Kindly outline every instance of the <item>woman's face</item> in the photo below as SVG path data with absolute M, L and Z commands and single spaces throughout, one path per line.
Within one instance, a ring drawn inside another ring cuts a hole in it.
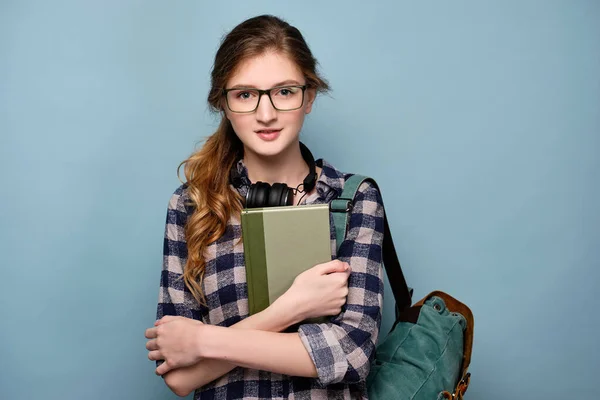
M 226 89 L 241 88 L 228 93 L 229 108 L 226 103 L 224 107 L 226 116 L 230 121 L 235 132 L 242 142 L 246 152 L 251 152 L 260 156 L 272 156 L 280 154 L 291 148 L 297 141 L 306 114 L 310 113 L 315 96 L 315 91 L 307 89 L 304 95 L 304 101 L 300 104 L 302 93 L 291 86 L 306 85 L 305 77 L 295 63 L 289 58 L 281 53 L 273 52 L 268 52 L 263 55 L 251 58 L 242 62 L 227 83 Z M 246 89 L 270 89 L 276 87 L 282 87 L 271 92 L 273 100 L 278 108 L 288 108 L 300 105 L 298 109 L 287 111 L 277 111 L 266 94 L 261 96 L 258 107 L 254 112 L 244 113 L 231 112 L 230 107 L 236 110 L 252 109 L 258 97 L 256 93 Z

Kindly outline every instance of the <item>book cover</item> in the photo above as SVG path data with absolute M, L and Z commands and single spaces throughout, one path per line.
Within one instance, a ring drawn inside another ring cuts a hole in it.
M 250 316 L 266 308 L 289 288 L 297 275 L 314 266 L 332 260 L 331 251 L 329 211 L 329 204 L 289 206 L 246 209 L 242 211 L 241 220 L 246 271 L 248 287 L 249 308 Z

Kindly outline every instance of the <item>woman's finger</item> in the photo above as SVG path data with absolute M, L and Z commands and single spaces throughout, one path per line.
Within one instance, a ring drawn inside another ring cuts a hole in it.
M 159 350 L 153 350 L 148 353 L 148 359 L 152 361 L 163 360 L 164 358 Z
M 145 337 L 148 339 L 155 339 L 157 336 L 157 328 L 147 328 L 145 332 Z
M 154 326 L 156 326 L 169 322 L 178 318 L 180 318 L 176 316 L 172 316 L 168 315 L 170 316 L 165 316 L 158 320 L 154 323 Z
M 156 339 L 151 339 L 153 340 L 149 340 L 146 344 L 146 349 L 150 351 L 157 350 L 159 349 L 157 343 Z
M 171 370 L 171 369 L 170 365 L 166 362 L 165 362 L 156 368 L 156 374 L 161 376 L 165 374 Z

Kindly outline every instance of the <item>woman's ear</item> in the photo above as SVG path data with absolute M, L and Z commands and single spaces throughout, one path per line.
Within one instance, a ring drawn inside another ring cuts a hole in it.
M 316 89 L 312 88 L 310 88 L 306 90 L 306 102 L 305 113 L 308 114 L 312 111 L 312 106 L 316 98 Z
M 219 106 L 220 108 L 220 114 L 221 114 L 223 118 L 227 118 L 230 121 L 229 114 L 226 102 L 223 98 L 221 98 Z

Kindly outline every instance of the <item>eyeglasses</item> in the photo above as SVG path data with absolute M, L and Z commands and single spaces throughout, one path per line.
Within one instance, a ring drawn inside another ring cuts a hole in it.
M 302 107 L 304 99 L 304 95 L 307 85 L 299 85 L 297 86 L 282 86 L 264 90 L 252 88 L 241 88 L 223 89 L 223 95 L 225 96 L 227 105 L 230 111 L 237 113 L 253 113 L 258 107 L 262 96 L 266 94 L 269 98 L 272 105 L 277 111 L 290 111 L 298 109 Z

